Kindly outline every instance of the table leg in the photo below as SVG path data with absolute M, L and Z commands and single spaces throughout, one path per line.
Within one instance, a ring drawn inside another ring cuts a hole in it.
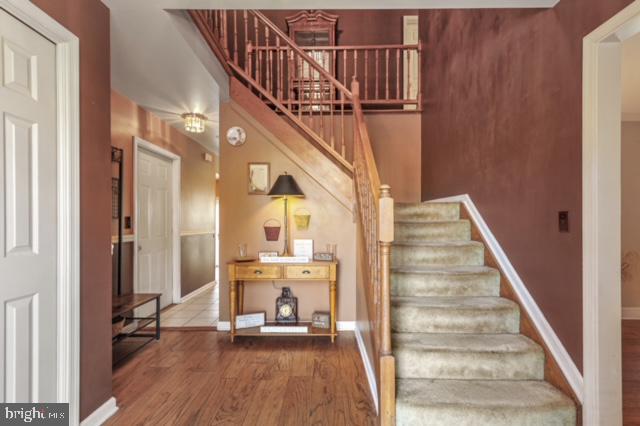
M 235 332 L 235 328 L 237 309 L 237 281 L 233 280 L 230 283 L 230 289 L 229 293 L 230 297 L 230 338 L 231 342 L 234 342 Z
M 239 280 L 238 285 L 238 312 L 241 316 L 244 312 L 244 282 Z
M 336 318 L 337 314 L 336 309 L 336 282 L 331 280 L 330 285 L 330 312 L 331 334 L 331 341 L 334 342 L 336 334 Z
M 156 326 L 155 339 L 158 340 L 160 339 L 160 297 L 156 297 Z

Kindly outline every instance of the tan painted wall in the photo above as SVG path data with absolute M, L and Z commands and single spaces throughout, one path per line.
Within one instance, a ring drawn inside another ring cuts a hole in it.
M 228 320 L 228 275 L 225 265 L 236 255 L 238 244 L 246 243 L 250 254 L 256 255 L 261 250 L 281 251 L 283 244 L 283 229 L 278 242 L 266 242 L 262 224 L 269 218 L 276 218 L 282 222 L 283 202 L 261 195 L 247 195 L 247 163 L 252 162 L 270 162 L 271 184 L 285 171 L 294 176 L 306 196 L 304 199 L 294 199 L 290 204 L 291 215 L 297 208 L 304 207 L 311 212 L 310 228 L 306 231 L 299 231 L 292 225 L 291 238 L 309 238 L 314 240 L 316 249 L 323 248 L 329 243 L 336 243 L 340 263 L 338 283 L 338 321 L 355 321 L 355 226 L 351 212 L 337 201 L 324 189 L 278 149 L 275 138 L 258 125 L 253 125 L 241 108 L 231 102 L 221 105 L 220 124 L 221 134 L 225 134 L 230 126 L 241 126 L 247 131 L 247 141 L 242 147 L 233 147 L 223 140 L 221 146 L 219 191 L 220 195 L 220 249 L 221 271 L 220 315 L 222 320 Z M 299 298 L 300 319 L 309 319 L 313 310 L 328 310 L 328 285 L 320 283 L 291 283 L 293 294 Z M 247 284 L 245 291 L 245 311 L 266 310 L 269 318 L 273 318 L 275 307 L 275 298 L 281 293 L 269 282 Z
M 421 202 L 421 113 L 415 113 L 368 113 L 365 117 L 377 166 L 382 183 L 390 185 L 393 198 L 397 202 Z
M 640 122 L 623 122 L 622 127 L 622 250 L 623 262 L 628 265 L 623 271 L 622 296 L 622 307 L 640 307 L 640 168 L 638 164 L 640 157 Z

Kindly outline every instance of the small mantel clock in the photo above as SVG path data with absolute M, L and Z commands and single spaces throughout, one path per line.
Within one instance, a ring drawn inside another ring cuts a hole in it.
M 276 322 L 280 324 L 288 324 L 297 323 L 297 297 L 293 297 L 290 287 L 283 287 L 281 296 L 276 299 Z

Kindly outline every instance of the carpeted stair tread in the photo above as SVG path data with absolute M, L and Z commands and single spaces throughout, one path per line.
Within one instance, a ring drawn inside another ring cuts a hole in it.
M 497 380 L 542 380 L 544 376 L 544 352 L 536 343 L 521 335 L 515 334 L 445 334 L 423 333 L 395 333 L 393 337 L 393 344 L 396 361 L 396 373 L 398 378 L 419 378 Z
M 448 241 L 452 240 L 469 241 L 471 237 L 471 228 L 469 220 L 456 220 L 454 221 L 436 221 L 414 222 L 396 222 L 394 226 L 395 239 L 403 241 Z
M 393 248 L 391 251 L 391 264 L 395 267 L 401 267 L 406 265 L 417 266 L 437 265 L 466 266 L 480 266 L 484 264 L 484 244 L 474 241 L 446 241 L 442 242 L 412 241 L 398 241 L 393 243 Z
M 480 309 L 484 310 L 499 309 L 510 309 L 508 310 L 518 309 L 518 305 L 512 301 L 501 297 L 412 297 L 394 296 L 392 299 L 392 305 L 397 306 L 411 306 L 433 308 L 451 309 L 462 310 L 469 309 L 473 310 Z
M 512 301 L 498 297 L 414 297 L 394 296 L 391 301 L 392 307 L 391 327 L 395 332 L 432 333 L 519 333 L 519 306 Z
M 543 381 L 450 380 L 416 379 L 398 379 L 396 384 L 397 396 L 397 425 L 422 425 L 437 426 L 485 425 L 500 426 L 522 425 L 535 426 L 576 425 L 575 407 L 572 400 L 549 384 Z
M 427 274 L 465 275 L 472 274 L 494 274 L 499 275 L 499 271 L 494 268 L 481 265 L 462 265 L 446 266 L 436 265 L 432 266 L 428 265 L 422 266 L 416 266 L 404 265 L 406 266 L 392 267 L 391 269 L 392 273 L 404 273 Z
M 391 269 L 391 279 L 392 295 L 397 296 L 498 296 L 500 291 L 500 273 L 495 269 L 483 266 L 463 266 L 424 266 L 420 267 L 412 266 L 397 267 Z
M 409 348 L 418 350 L 439 351 L 468 352 L 527 352 L 532 351 L 543 353 L 541 347 L 531 340 L 524 336 L 517 334 L 445 334 L 423 333 L 393 333 L 393 346 L 398 349 Z
M 456 220 L 460 218 L 460 203 L 396 203 L 395 205 L 394 214 L 395 220 L 403 221 L 420 220 Z
M 484 246 L 481 242 L 473 241 L 455 241 L 457 240 L 449 241 L 412 241 L 394 240 L 393 245 L 396 246 L 419 247 L 460 247 L 458 248 L 473 247 L 484 248 Z

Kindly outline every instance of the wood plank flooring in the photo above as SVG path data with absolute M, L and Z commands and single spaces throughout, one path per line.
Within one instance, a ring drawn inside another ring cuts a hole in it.
M 640 320 L 622 320 L 622 368 L 623 390 L 623 422 L 625 426 L 640 425 Z
M 334 345 L 327 338 L 263 337 L 241 337 L 232 345 L 226 333 L 206 331 L 165 331 L 158 342 L 154 342 L 115 368 L 113 379 L 113 390 L 119 409 L 107 425 L 289 425 L 293 426 L 314 425 L 375 425 L 375 410 L 353 332 L 342 332 Z

